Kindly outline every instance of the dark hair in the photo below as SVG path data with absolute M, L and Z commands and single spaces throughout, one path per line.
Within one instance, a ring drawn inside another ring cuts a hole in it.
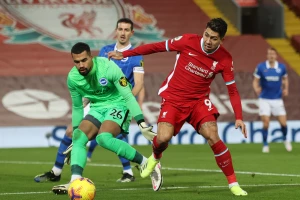
M 74 46 L 73 46 L 71 50 L 71 54 L 80 54 L 85 51 L 86 51 L 88 55 L 92 55 L 91 54 L 90 48 L 88 44 L 81 42 L 76 43 Z
M 271 47 L 269 47 L 268 50 L 271 50 L 277 53 L 277 50 L 275 48 Z
M 118 24 L 121 23 L 127 23 L 131 25 L 131 30 L 133 30 L 133 23 L 131 19 L 127 18 L 122 18 L 118 20 L 116 26 L 116 30 L 118 28 Z
M 219 33 L 220 38 L 223 38 L 225 35 L 227 31 L 227 23 L 221 18 L 214 18 L 210 20 L 207 24 L 206 28 L 210 28 L 213 31 Z

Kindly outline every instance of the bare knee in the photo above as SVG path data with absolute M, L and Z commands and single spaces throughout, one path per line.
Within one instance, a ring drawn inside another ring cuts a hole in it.
M 174 126 L 172 124 L 165 122 L 161 122 L 158 124 L 157 141 L 159 143 L 168 143 L 171 139 L 174 133 Z
M 218 130 L 216 122 L 207 122 L 203 124 L 202 124 L 200 128 L 199 132 L 207 141 L 210 146 L 214 145 L 216 143 L 220 140 L 220 138 L 218 134 Z

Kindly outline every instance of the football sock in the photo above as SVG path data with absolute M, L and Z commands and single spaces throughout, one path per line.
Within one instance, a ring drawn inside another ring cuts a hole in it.
M 283 134 L 283 141 L 286 141 L 287 137 L 286 139 L 287 133 L 287 126 L 281 126 L 281 130 Z
M 268 139 L 268 129 L 264 129 L 263 127 L 262 131 L 263 139 L 263 144 L 264 146 L 268 146 L 267 137 Z
M 64 162 L 65 156 L 63 153 L 72 142 L 72 138 L 70 138 L 66 135 L 65 134 L 62 140 L 58 149 L 58 150 L 55 163 L 53 168 L 52 169 L 55 174 L 57 176 L 61 174 L 63 166 L 64 166 Z M 60 172 L 59 170 L 60 168 Z
M 219 167 L 223 172 L 227 179 L 229 185 L 230 184 L 237 182 L 233 167 L 231 155 L 229 150 L 223 142 L 222 140 L 219 141 L 213 145 L 211 147 L 214 153 L 215 159 Z
M 131 161 L 136 163 L 141 164 L 143 160 L 143 155 L 142 155 L 138 152 L 131 146 L 127 143 L 121 140 L 114 138 L 112 134 L 107 132 L 102 132 L 104 133 L 99 134 L 96 138 L 97 143 L 102 147 L 106 149 L 116 153 L 117 155 L 125 158 Z
M 98 144 L 97 143 L 95 139 L 91 141 L 90 144 L 90 145 L 88 149 L 87 157 L 90 158 L 92 157 L 92 154 Z
M 55 166 L 53 166 L 52 170 L 54 174 L 54 175 L 58 176 L 62 173 L 62 169 Z
M 87 158 L 86 145 L 88 141 L 88 137 L 86 136 L 84 132 L 83 132 L 79 129 L 75 129 L 73 133 L 73 147 L 71 153 L 71 168 L 73 165 L 77 165 L 83 168 L 85 167 L 87 160 Z
M 124 158 L 120 156 L 118 156 L 120 161 L 121 161 L 123 168 L 123 172 L 127 171 L 127 169 L 130 173 L 129 174 L 133 175 L 133 173 L 131 169 L 130 161 L 125 158 Z M 126 136 L 122 135 L 124 134 L 119 134 L 116 138 L 125 142 L 128 143 L 128 140 L 127 140 Z
M 153 155 L 154 159 L 158 159 L 157 160 L 161 158 L 162 156 L 162 152 L 166 150 L 168 146 L 168 143 L 164 143 L 160 144 L 157 142 L 157 137 L 156 135 L 153 139 L 152 150 L 153 148 Z

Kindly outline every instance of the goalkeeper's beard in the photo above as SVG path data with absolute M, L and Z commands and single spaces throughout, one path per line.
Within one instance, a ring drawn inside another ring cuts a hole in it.
M 85 68 L 81 68 L 78 70 L 81 75 L 83 76 L 87 76 L 90 71 L 89 69 Z

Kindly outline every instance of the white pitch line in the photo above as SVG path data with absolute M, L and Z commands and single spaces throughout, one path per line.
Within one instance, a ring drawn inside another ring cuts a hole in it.
M 224 185 L 220 186 L 212 186 L 206 185 L 208 186 L 198 186 L 190 187 L 184 186 L 180 187 L 162 187 L 161 190 L 167 190 L 186 189 L 200 189 L 219 188 L 227 188 L 229 187 Z M 300 186 L 300 183 L 296 184 L 267 184 L 249 185 L 240 185 L 243 187 L 268 187 L 287 186 Z M 50 191 L 43 191 L 41 192 L 23 192 L 5 193 L 0 193 L 0 196 L 15 195 L 25 195 L 36 194 L 40 194 L 53 193 Z M 153 190 L 150 188 L 129 188 L 115 189 L 111 189 L 108 188 L 104 189 L 97 189 L 97 191 L 128 191 L 147 190 Z
M 239 171 L 235 171 L 236 174 L 246 174 L 253 175 L 272 176 L 291 177 L 300 177 L 300 174 L 285 174 L 275 173 L 259 172 L 255 172 Z M 177 171 L 192 171 L 201 172 L 218 173 L 222 173 L 222 171 L 220 170 L 203 169 L 183 168 L 177 168 L 165 167 L 163 166 L 162 170 Z M 36 165 L 51 165 L 54 163 L 52 162 L 47 162 L 21 161 L 0 161 L 0 163 L 5 164 L 17 164 Z M 101 167 L 118 167 L 118 168 L 122 167 L 121 165 L 109 164 L 87 163 L 88 166 Z

